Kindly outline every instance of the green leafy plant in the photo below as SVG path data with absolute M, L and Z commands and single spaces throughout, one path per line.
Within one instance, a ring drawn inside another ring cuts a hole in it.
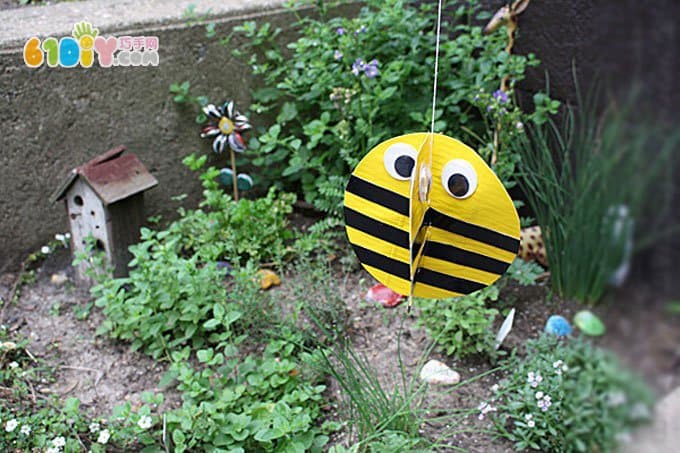
M 535 263 L 528 263 L 516 258 L 504 276 L 494 284 L 478 291 L 458 298 L 441 300 L 437 299 L 418 299 L 415 304 L 419 310 L 418 323 L 424 327 L 428 333 L 440 346 L 446 354 L 461 357 L 480 353 L 495 356 L 494 342 L 495 332 L 493 328 L 494 322 L 500 311 L 494 305 L 498 300 L 502 289 L 512 280 L 524 285 L 530 285 L 535 283 L 537 277 L 542 273 L 543 269 Z
M 250 144 L 256 155 L 252 162 L 261 168 L 265 177 L 289 187 L 301 185 L 305 200 L 324 211 L 339 216 L 344 187 L 349 173 L 372 147 L 388 138 L 410 132 L 429 130 L 436 13 L 428 3 L 419 7 L 402 0 L 369 0 L 356 18 L 326 18 L 327 8 L 320 2 L 321 19 L 299 16 L 294 26 L 301 37 L 283 48 L 277 37 L 281 31 L 266 23 L 259 25 L 250 20 L 234 30 L 249 42 L 235 53 L 245 57 L 255 73 L 263 79 L 264 87 L 254 92 L 251 111 L 276 119 L 275 124 L 264 130 Z M 511 186 L 517 155 L 507 145 L 511 138 L 522 133 L 523 122 L 543 121 L 558 105 L 545 95 L 537 97 L 532 114 L 525 114 L 516 106 L 511 88 L 509 95 L 494 93 L 504 75 L 510 75 L 511 87 L 524 78 L 525 68 L 539 64 L 534 55 L 509 55 L 504 49 L 505 39 L 502 34 L 483 35 L 481 27 L 471 24 L 479 12 L 477 1 L 469 1 L 450 11 L 451 22 L 443 25 L 454 35 L 441 43 L 440 76 L 435 129 L 474 144 L 490 162 L 495 154 L 494 168 L 504 182 Z M 500 139 L 493 139 L 496 127 L 501 131 Z
M 173 353 L 174 363 L 171 370 L 176 376 L 184 401 L 182 407 L 169 412 L 166 417 L 167 427 L 177 452 L 218 448 L 231 451 L 321 451 L 328 439 L 326 427 L 319 427 L 316 421 L 320 415 L 324 386 L 314 384 L 318 379 L 315 373 L 306 368 L 303 364 L 316 359 L 299 351 L 291 340 L 298 341 L 299 337 L 289 331 L 283 335 L 288 338 L 270 342 L 261 356 L 228 357 L 236 351 L 227 349 L 224 354 L 211 348 L 197 351 L 198 367 L 188 364 L 189 348 Z
M 526 356 L 512 354 L 504 365 L 508 377 L 500 383 L 494 396 L 496 406 L 494 416 L 499 433 L 514 442 L 517 450 L 533 449 L 544 451 L 609 451 L 614 449 L 618 438 L 651 416 L 651 392 L 641 380 L 622 367 L 612 355 L 594 347 L 586 341 L 579 338 L 561 340 L 548 334 L 538 339 L 529 341 L 526 346 Z
M 521 184 L 542 231 L 549 263 L 552 287 L 561 296 L 589 303 L 598 302 L 616 269 L 631 256 L 633 249 L 646 245 L 659 238 L 659 222 L 670 207 L 669 198 L 672 191 L 669 170 L 673 168 L 680 134 L 667 132 L 662 126 L 654 124 L 638 111 L 641 107 L 634 96 L 624 105 L 609 105 L 602 111 L 603 100 L 600 93 L 595 89 L 579 100 L 578 107 L 568 107 L 561 124 L 551 119 L 542 124 L 528 125 L 527 132 L 513 141 L 511 146 L 521 158 Z M 635 240 L 631 241 L 634 228 Z

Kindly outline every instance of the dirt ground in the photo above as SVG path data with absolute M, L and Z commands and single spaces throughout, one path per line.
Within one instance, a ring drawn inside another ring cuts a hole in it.
M 83 408 L 94 417 L 105 417 L 109 415 L 113 407 L 128 401 L 134 406 L 140 403 L 144 391 L 159 392 L 157 385 L 166 368 L 162 362 L 157 362 L 141 353 L 131 351 L 128 345 L 95 335 L 96 330 L 103 318 L 98 309 L 93 308 L 85 321 L 77 319 L 75 310 L 86 307 L 91 300 L 88 291 L 73 285 L 73 271 L 68 253 L 63 250 L 48 258 L 37 272 L 35 282 L 23 286 L 18 305 L 7 307 L 3 322 L 11 331 L 29 339 L 28 350 L 37 358 L 45 360 L 48 364 L 56 368 L 55 381 L 45 383 L 35 391 L 45 394 L 56 394 L 61 398 L 76 397 L 80 399 Z M 0 297 L 6 300 L 16 275 L 7 273 L 0 278 Z M 51 275 L 60 273 L 68 276 L 68 281 L 59 286 L 51 282 Z M 178 403 L 178 397 L 172 392 L 164 392 L 166 397 L 165 408 Z
M 130 351 L 129 345 L 94 335 L 102 317 L 96 307 L 85 321 L 77 319 L 74 309 L 85 307 L 90 301 L 88 291 L 74 287 L 68 252 L 63 251 L 47 259 L 36 273 L 36 281 L 24 287 L 18 305 L 9 307 L 4 314 L 4 325 L 30 339 L 29 351 L 56 367 L 56 381 L 35 390 L 46 393 L 56 393 L 62 397 L 77 397 L 93 416 L 106 416 L 112 407 L 128 400 L 137 405 L 143 391 L 160 391 L 157 386 L 166 366 L 140 353 Z M 623 362 L 639 372 L 661 397 L 680 385 L 680 316 L 670 314 L 664 309 L 670 299 L 641 285 L 616 291 L 594 310 L 606 324 L 608 331 L 597 343 L 616 352 Z M 339 289 L 349 309 L 349 333 L 357 350 L 366 355 L 388 387 L 400 379 L 397 357 L 398 347 L 408 372 L 412 374 L 429 342 L 424 332 L 416 327 L 417 308 L 408 316 L 404 305 L 394 309 L 384 309 L 364 301 L 362 296 L 373 283 L 366 273 L 357 272 L 338 280 Z M 550 297 L 545 287 L 510 287 L 502 293 L 503 306 L 516 308 L 515 326 L 503 345 L 507 349 L 521 345 L 525 339 L 538 336 L 549 314 L 559 313 L 570 319 L 577 310 L 577 304 L 558 301 Z M 426 400 L 435 407 L 456 408 L 474 408 L 491 396 L 490 387 L 498 380 L 498 376 L 488 375 L 451 392 L 441 387 L 429 387 Z M 495 439 L 476 433 L 461 432 L 446 437 L 446 444 L 474 452 L 512 452 L 512 445 L 501 439 Z M 479 357 L 460 361 L 444 356 L 435 351 L 431 357 L 445 362 L 460 373 L 463 380 L 470 379 L 492 368 L 491 364 Z M 490 427 L 486 421 L 480 422 L 473 413 L 458 426 L 459 430 Z M 6 298 L 16 275 L 6 274 L 0 277 L 0 296 Z M 419 427 L 429 437 L 439 436 L 446 428 L 432 424 Z M 164 388 L 167 408 L 179 405 L 179 395 Z M 61 273 L 70 278 L 59 286 L 51 281 L 51 275 Z M 293 277 L 289 275 L 275 291 L 286 291 Z M 332 440 L 338 442 L 347 438 L 342 432 Z

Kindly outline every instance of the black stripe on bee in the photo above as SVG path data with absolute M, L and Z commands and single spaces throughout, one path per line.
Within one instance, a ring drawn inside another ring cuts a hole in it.
M 459 278 L 451 275 L 445 274 L 425 268 L 419 268 L 416 273 L 415 280 L 417 282 L 461 294 L 469 294 L 488 286 L 484 284 Z
M 355 251 L 360 261 L 364 264 L 375 268 L 403 279 L 408 281 L 410 278 L 409 264 L 398 261 L 355 244 L 352 244 Z
M 346 191 L 372 202 L 378 204 L 405 216 L 409 216 L 409 198 L 396 193 L 352 175 L 346 187 Z
M 423 255 L 430 257 L 439 259 L 460 265 L 469 267 L 499 275 L 505 272 L 510 264 L 478 253 L 469 251 L 453 246 L 429 240 L 425 245 Z
M 346 225 L 354 228 L 360 231 L 393 244 L 399 247 L 408 248 L 409 238 L 409 233 L 374 219 L 345 206 L 344 213 Z
M 459 220 L 442 213 L 430 207 L 425 216 L 425 221 L 431 225 L 446 231 L 478 241 L 507 251 L 516 254 L 519 248 L 519 240 L 493 230 Z

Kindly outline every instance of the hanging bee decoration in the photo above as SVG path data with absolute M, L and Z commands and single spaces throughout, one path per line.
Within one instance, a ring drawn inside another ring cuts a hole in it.
M 348 238 L 364 268 L 377 280 L 399 294 L 428 298 L 456 297 L 476 291 L 495 282 L 511 264 L 519 248 L 520 225 L 518 215 L 510 197 L 499 179 L 476 152 L 458 140 L 440 134 L 414 133 L 393 138 L 379 144 L 362 159 L 350 177 L 344 196 L 344 214 Z

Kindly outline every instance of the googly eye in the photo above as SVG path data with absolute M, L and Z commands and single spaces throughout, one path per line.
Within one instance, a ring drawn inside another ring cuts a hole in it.
M 455 159 L 448 162 L 444 167 L 441 176 L 441 181 L 444 188 L 452 197 L 459 199 L 463 199 L 467 198 L 473 194 L 477 188 L 478 180 L 476 172 L 470 163 L 461 159 Z
M 400 180 L 407 180 L 411 178 L 416 163 L 417 151 L 410 145 L 403 143 L 396 143 L 387 148 L 384 154 L 384 166 L 388 173 L 394 178 Z

